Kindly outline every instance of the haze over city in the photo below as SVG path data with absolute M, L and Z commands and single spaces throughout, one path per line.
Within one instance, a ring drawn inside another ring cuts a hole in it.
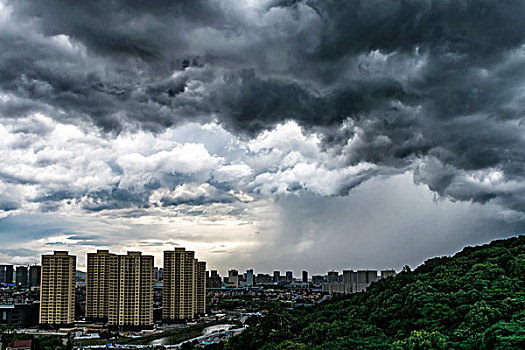
M 490 2 L 422 1 L 401 7 L 397 2 L 373 0 L 342 3 L 335 1 L 215 1 L 197 0 L 185 2 L 91 1 L 72 4 L 64 1 L 0 1 L 0 8 L 0 263 L 29 264 L 40 262 L 40 255 L 63 249 L 78 256 L 77 268 L 84 269 L 86 253 L 105 248 L 119 254 L 136 249 L 155 256 L 155 266 L 162 266 L 162 252 L 179 246 L 196 251 L 209 267 L 224 273 L 231 268 L 269 272 L 275 269 L 324 273 L 330 269 L 391 268 L 398 270 L 406 264 L 415 266 L 432 256 L 453 254 L 465 247 L 525 232 L 524 134 L 523 130 L 525 57 L 524 1 L 510 1 L 496 5 Z

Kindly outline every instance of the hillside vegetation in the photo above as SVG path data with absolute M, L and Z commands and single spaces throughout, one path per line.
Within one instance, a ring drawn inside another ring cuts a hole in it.
M 525 349 L 525 235 L 514 238 L 495 241 L 486 245 L 466 248 L 452 257 L 442 257 L 430 259 L 413 271 L 408 268 L 396 276 L 385 279 L 373 284 L 367 292 L 336 298 L 311 308 L 291 310 L 275 307 L 267 316 L 249 319 L 251 326 L 239 336 L 233 338 L 225 345 L 226 349 L 445 349 Z

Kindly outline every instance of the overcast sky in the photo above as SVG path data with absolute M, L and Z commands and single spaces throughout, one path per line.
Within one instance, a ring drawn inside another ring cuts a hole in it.
M 525 232 L 525 1 L 409 0 L 318 1 L 266 0 L 118 1 L 0 0 L 0 262 L 21 264 L 39 262 L 40 254 L 65 249 L 79 256 L 79 269 L 84 267 L 86 253 L 105 248 L 118 253 L 136 249 L 156 256 L 156 265 L 162 266 L 162 251 L 179 245 L 196 251 L 197 257 L 208 261 L 208 269 L 255 268 L 257 272 L 271 272 L 274 268 L 323 273 L 330 269 L 356 268 L 401 268 L 405 263 L 415 267 L 429 257 L 454 253 L 466 246 Z

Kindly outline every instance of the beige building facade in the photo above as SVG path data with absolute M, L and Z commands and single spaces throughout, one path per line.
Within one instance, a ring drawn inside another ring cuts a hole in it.
M 204 315 L 206 312 L 206 262 L 202 261 L 197 261 L 196 272 L 196 313 L 199 315 Z
M 86 307 L 86 318 L 94 320 L 102 320 L 107 321 L 110 309 L 114 308 L 115 304 L 110 304 L 110 299 L 116 300 L 114 295 L 112 299 L 112 294 L 118 294 L 118 288 L 117 283 L 118 277 L 119 257 L 115 254 L 109 253 L 109 250 L 97 250 L 97 253 L 87 253 Z
M 163 319 L 167 321 L 175 321 L 195 318 L 199 314 L 204 314 L 206 307 L 205 295 L 206 291 L 206 285 L 205 276 L 206 264 L 197 260 L 193 251 L 186 251 L 185 248 L 176 248 L 172 251 L 164 251 L 163 286 Z
M 111 326 L 129 329 L 136 329 L 151 328 L 153 325 L 153 286 L 154 264 L 154 257 L 140 254 L 142 252 L 128 252 L 128 255 L 119 256 L 118 294 L 110 294 L 110 305 L 112 305 L 109 310 L 108 323 Z
M 55 251 L 53 255 L 42 255 L 41 283 L 39 324 L 43 325 L 52 326 L 67 326 L 74 324 L 75 312 L 76 260 L 76 256 L 69 255 L 67 251 Z
M 89 253 L 87 264 L 86 318 L 98 320 L 105 320 L 111 328 L 125 330 L 144 329 L 153 328 L 153 289 L 154 267 L 154 257 L 137 252 L 129 252 L 125 255 L 112 254 L 105 250 L 98 250 L 97 253 Z

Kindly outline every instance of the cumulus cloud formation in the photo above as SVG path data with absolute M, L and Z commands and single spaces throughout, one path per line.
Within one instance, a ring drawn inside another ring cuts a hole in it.
M 217 124 L 188 124 L 182 132 L 179 128 L 169 128 L 159 135 L 147 132 L 121 133 L 115 138 L 108 138 L 91 125 L 78 126 L 60 123 L 40 114 L 34 114 L 24 118 L 4 119 L 0 122 L 1 156 L 4 160 L 0 174 L 1 198 L 4 212 L 17 211 L 61 211 L 66 210 L 94 212 L 128 209 L 131 215 L 147 215 L 156 210 L 177 207 L 195 211 L 195 207 L 216 204 L 242 204 L 273 195 L 283 195 L 308 191 L 320 195 L 335 195 L 351 181 L 360 182 L 376 170 L 373 164 L 346 165 L 334 153 L 334 149 L 323 149 L 318 134 L 305 135 L 295 121 L 282 124 L 252 140 L 243 140 L 229 133 Z M 185 138 L 191 134 L 191 143 Z
M 2 171 L 2 182 L 12 184 L 13 191 L 0 190 L 0 207 L 4 210 L 17 209 L 28 195 L 38 201 L 76 198 L 90 211 L 136 204 L 141 207 L 152 205 L 141 193 L 196 182 L 227 182 L 230 175 L 240 178 L 255 176 L 243 187 L 256 193 L 280 193 L 310 190 L 322 195 L 344 195 L 352 188 L 375 175 L 414 171 L 414 180 L 451 199 L 480 202 L 495 201 L 514 211 L 525 212 L 523 113 L 523 86 L 525 67 L 525 30 L 521 15 L 525 10 L 523 1 L 365 1 L 254 1 L 242 4 L 237 1 L 162 1 L 147 5 L 140 1 L 119 2 L 7 1 L 0 2 L 0 113 L 4 119 L 16 120 L 18 130 L 10 144 L 23 148 L 28 139 L 16 135 L 52 132 L 53 123 L 58 123 L 61 135 L 74 133 L 71 124 L 92 123 L 118 143 L 121 134 L 162 133 L 190 122 L 217 123 L 234 138 L 259 140 L 246 146 L 263 162 L 247 166 L 248 161 L 225 161 L 201 145 L 189 143 L 174 145 L 150 154 L 126 153 L 105 162 L 96 151 L 109 151 L 102 138 L 89 140 L 97 145 L 86 147 L 83 160 L 77 157 L 69 170 L 56 168 L 50 191 L 38 197 L 20 182 L 32 186 L 46 175 L 26 168 L 22 175 Z M 263 143 L 272 144 L 266 133 L 277 132 L 290 121 L 304 130 L 306 149 L 297 152 L 298 143 L 285 146 L 295 150 L 281 157 Z M 55 151 L 42 145 L 33 164 L 50 164 L 71 158 L 78 149 Z M 337 161 L 311 163 L 308 147 L 317 147 Z M 266 161 L 282 169 L 255 170 Z M 31 117 L 38 113 L 53 119 L 38 123 Z M 76 179 L 73 187 L 64 187 L 67 175 Z M 87 198 L 74 195 L 87 192 Z

